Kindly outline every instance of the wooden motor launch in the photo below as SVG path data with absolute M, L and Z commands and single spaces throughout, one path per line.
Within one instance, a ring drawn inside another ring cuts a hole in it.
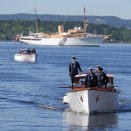
M 74 87 L 70 86 L 71 87 L 59 87 L 62 88 L 72 88 L 72 90 L 67 92 L 63 99 L 63 102 L 70 105 L 71 110 L 78 112 L 84 112 L 90 114 L 90 113 L 101 112 L 109 112 L 120 109 L 119 108 L 119 93 L 121 92 L 119 88 L 116 87 L 118 86 L 114 86 L 113 75 L 108 73 L 106 73 L 109 83 L 108 82 L 107 87 L 84 87 L 85 78 L 87 74 L 76 75 L 74 79 Z
M 16 54 L 14 57 L 15 61 L 28 62 L 35 62 L 38 55 L 39 54 L 31 53 L 33 52 L 27 53 L 28 51 L 28 49 L 21 49 L 21 53 L 20 54 Z M 30 51 L 31 51 L 31 50 L 30 49 Z

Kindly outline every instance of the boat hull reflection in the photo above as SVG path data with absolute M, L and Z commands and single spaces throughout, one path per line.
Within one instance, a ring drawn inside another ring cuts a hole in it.
M 115 128 L 113 127 L 118 126 L 118 115 L 115 113 L 105 113 L 97 114 L 89 115 L 84 113 L 80 113 L 72 112 L 65 111 L 63 114 L 63 117 L 64 121 L 63 121 L 65 126 L 74 127 L 75 131 L 76 129 L 89 130 L 100 130 L 110 128 Z

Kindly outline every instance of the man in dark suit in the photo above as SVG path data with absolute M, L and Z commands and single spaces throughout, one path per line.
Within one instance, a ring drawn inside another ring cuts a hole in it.
M 98 71 L 97 78 L 98 83 L 98 87 L 103 87 L 107 86 L 108 80 L 107 76 L 106 75 L 103 71 L 103 68 L 100 67 Z
M 95 74 L 93 72 L 93 68 L 89 68 L 89 71 L 86 76 L 85 81 L 85 87 L 96 87 L 97 85 L 97 78 Z
M 69 75 L 71 78 L 72 86 L 73 88 L 74 78 L 76 74 L 77 76 L 78 72 L 78 68 L 81 72 L 82 73 L 83 73 L 79 63 L 76 61 L 76 57 L 74 55 L 72 58 L 72 61 L 69 65 Z
M 30 48 L 27 49 L 27 54 L 30 54 L 31 52 Z
M 32 53 L 36 54 L 35 48 L 33 48 L 32 51 Z

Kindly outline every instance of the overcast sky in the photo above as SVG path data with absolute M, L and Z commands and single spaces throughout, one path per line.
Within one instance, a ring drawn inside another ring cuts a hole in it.
M 24 13 L 28 13 L 33 14 L 34 12 L 35 6 L 37 10 L 37 14 L 49 14 L 66 15 L 83 15 L 84 5 L 85 7 L 87 17 L 88 15 L 107 16 L 116 16 L 123 19 L 131 19 L 131 0 L 0 0 L 0 15 L 3 14 L 13 14 Z

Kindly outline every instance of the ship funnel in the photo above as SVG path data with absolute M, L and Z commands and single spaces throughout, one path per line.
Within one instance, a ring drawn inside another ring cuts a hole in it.
M 59 25 L 58 27 L 58 31 L 59 35 L 62 35 L 60 34 L 64 32 L 64 26 L 63 25 Z

